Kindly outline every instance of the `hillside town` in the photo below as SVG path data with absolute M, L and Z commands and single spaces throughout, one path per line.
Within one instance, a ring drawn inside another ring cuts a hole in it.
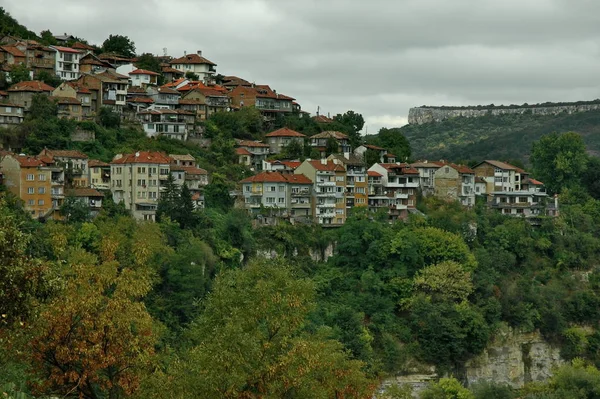
M 347 134 L 332 129 L 309 136 L 285 127 L 266 133 L 264 141 L 236 139 L 237 162 L 255 174 L 238 182 L 237 189 L 230 191 L 238 207 L 244 208 L 264 224 L 284 219 L 294 223 L 316 223 L 326 226 L 342 226 L 353 208 L 364 207 L 370 211 L 387 213 L 390 221 L 405 219 L 412 213 L 417 213 L 418 196 L 433 196 L 472 208 L 478 198 L 503 214 L 536 219 L 542 216 L 557 216 L 558 210 L 557 199 L 548 199 L 542 183 L 532 178 L 525 170 L 504 162 L 489 160 L 472 167 L 441 161 L 401 162 L 386 148 L 363 143 L 353 148 Z M 204 57 L 201 50 L 178 57 L 160 56 L 160 73 L 136 67 L 137 58 L 127 58 L 109 53 L 95 54 L 90 46 L 77 42 L 68 47 L 61 45 L 45 46 L 35 41 L 6 36 L 0 40 L 0 62 L 5 72 L 19 65 L 29 68 L 31 79 L 13 84 L 5 91 L 0 91 L 0 127 L 9 127 L 22 123 L 36 95 L 46 96 L 58 105 L 58 117 L 78 121 L 94 120 L 102 108 L 108 108 L 121 119 L 138 125 L 148 138 L 164 137 L 205 146 L 209 140 L 203 137 L 203 121 L 218 112 L 235 112 L 245 107 L 255 107 L 266 122 L 274 120 L 278 114 L 308 117 L 293 97 L 278 93 L 267 84 L 255 84 L 236 76 L 217 76 L 217 64 Z M 203 189 L 210 181 L 207 170 L 199 168 L 193 156 L 146 151 L 118 155 L 109 163 L 90 158 L 79 150 L 45 149 L 39 154 L 12 153 L 6 149 L 0 153 L 0 175 L 3 184 L 23 201 L 26 210 L 41 220 L 62 218 L 60 210 L 66 196 L 71 196 L 89 205 L 91 214 L 97 215 L 107 194 L 116 203 L 122 203 L 139 220 L 155 220 L 157 207 L 169 178 L 180 187 L 184 185 L 191 191 L 194 208 L 204 207 Z M 319 158 L 289 159 L 279 156 L 291 145 L 310 148 Z M 61 80 L 60 86 L 53 87 L 35 78 L 42 73 L 51 73 Z M 326 127 L 333 119 L 317 114 L 312 118 Z M 59 42 L 67 42 L 70 36 L 56 36 Z

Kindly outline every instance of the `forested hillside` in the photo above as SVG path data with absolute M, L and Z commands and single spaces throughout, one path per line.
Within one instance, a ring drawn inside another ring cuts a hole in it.
M 600 153 L 600 111 L 589 111 L 570 115 L 564 114 L 547 116 L 526 114 L 522 115 L 513 115 L 487 116 L 475 118 L 468 118 L 462 117 L 449 119 L 439 123 L 430 123 L 419 125 L 407 125 L 400 129 L 409 141 L 415 159 L 482 160 L 487 159 L 518 159 L 527 163 L 532 143 L 538 140 L 542 135 L 554 132 L 559 133 L 573 131 L 582 135 L 590 153 L 596 154 Z

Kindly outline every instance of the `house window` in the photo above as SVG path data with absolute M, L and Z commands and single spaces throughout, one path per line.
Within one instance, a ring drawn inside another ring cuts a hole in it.
M 31 199 L 29 200 L 28 201 L 28 205 L 31 206 L 35 205 L 35 200 Z
M 266 200 L 266 202 L 270 204 L 275 203 L 275 197 L 267 197 Z
M 28 181 L 34 181 L 34 174 L 27 174 L 26 179 Z
M 279 188 L 279 192 L 283 192 L 285 191 L 285 187 L 284 185 L 280 185 Z
M 28 187 L 28 194 L 34 194 L 35 192 L 35 191 L 34 187 Z
M 39 187 L 38 189 L 38 193 L 40 194 L 44 194 L 46 193 L 46 189 L 43 187 Z
M 40 199 L 39 201 L 38 199 L 38 205 L 43 206 L 44 204 L 44 200 Z
M 278 203 L 281 204 L 285 203 L 285 198 L 278 198 Z
M 276 187 L 274 186 L 269 186 L 268 191 L 273 192 L 277 191 L 276 190 Z
M 152 130 L 154 130 L 155 126 L 154 128 L 154 124 L 147 124 L 147 129 Z

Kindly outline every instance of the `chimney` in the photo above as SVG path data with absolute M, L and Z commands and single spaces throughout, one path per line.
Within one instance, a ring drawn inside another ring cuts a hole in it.
M 187 56 L 187 52 L 188 51 L 184 50 L 184 56 Z
M 202 56 L 202 51 L 200 50 L 198 50 L 197 53 L 198 56 Z

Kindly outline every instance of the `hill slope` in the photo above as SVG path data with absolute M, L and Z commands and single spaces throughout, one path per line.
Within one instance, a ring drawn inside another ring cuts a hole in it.
M 562 132 L 573 131 L 582 135 L 590 153 L 595 154 L 600 154 L 600 111 L 590 111 L 576 114 L 542 115 L 533 115 L 529 114 L 519 115 L 514 114 L 473 118 L 460 117 L 446 120 L 438 123 L 430 123 L 419 125 L 409 125 L 402 127 L 401 131 L 410 142 L 414 158 L 433 159 L 465 160 L 470 159 L 478 160 L 485 159 L 520 159 L 527 162 L 532 143 L 545 134 L 553 132 Z
M 0 7 L 0 38 L 6 35 L 10 35 L 18 37 L 25 39 L 36 39 L 37 37 L 35 33 L 29 30 L 10 15 L 4 8 Z

